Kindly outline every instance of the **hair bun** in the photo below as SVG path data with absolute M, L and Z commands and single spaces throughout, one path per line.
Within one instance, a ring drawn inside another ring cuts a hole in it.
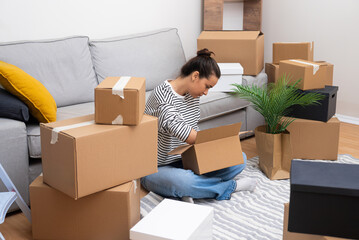
M 215 54 L 211 51 L 210 51 L 206 48 L 203 49 L 198 51 L 197 52 L 197 56 L 200 57 L 211 57 L 211 54 Z

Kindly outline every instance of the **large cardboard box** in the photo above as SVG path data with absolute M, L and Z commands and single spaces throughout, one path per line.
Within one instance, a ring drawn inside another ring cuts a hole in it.
M 287 129 L 290 132 L 292 149 L 293 158 L 306 159 L 314 159 L 333 160 L 337 160 L 338 152 L 339 141 L 340 121 L 334 117 L 327 122 L 313 121 L 314 120 L 297 119 L 288 126 Z
M 34 239 L 57 239 L 78 240 L 119 239 L 128 240 L 130 228 L 134 226 L 140 219 L 140 184 L 138 180 L 130 182 L 124 184 L 77 200 L 75 200 L 43 183 L 42 176 L 39 176 L 30 186 L 30 195 L 32 219 L 32 233 Z
M 138 125 L 143 117 L 145 106 L 145 78 L 127 77 L 106 77 L 95 89 L 95 123 L 111 124 Z
M 285 75 L 291 77 L 291 82 L 293 83 L 300 79 L 302 81 L 298 84 L 298 88 L 303 90 L 318 89 L 324 88 L 327 82 L 328 71 L 329 71 L 328 67 L 328 63 L 324 62 L 322 63 L 316 62 L 312 62 L 299 59 L 292 59 L 290 60 L 286 60 L 280 61 L 279 66 L 279 75 L 281 76 Z
M 273 43 L 273 63 L 276 64 L 283 60 L 296 59 L 301 59 L 311 61 L 313 61 L 314 43 L 315 42 L 276 42 L 278 43 Z
M 213 223 L 214 211 L 212 207 L 198 205 L 169 199 L 165 199 L 140 221 L 130 230 L 130 236 L 131 240 L 142 240 L 146 239 L 151 240 L 177 239 L 186 240 L 208 240 L 213 238 Z
M 323 162 L 313 161 L 293 160 L 291 168 L 290 191 L 290 201 L 288 227 L 288 231 L 294 232 L 314 234 L 355 239 L 359 239 L 359 209 L 358 205 L 359 197 L 359 183 L 358 179 L 359 173 L 359 164 L 346 164 Z
M 265 73 L 267 74 L 268 78 L 268 83 L 275 83 L 279 78 L 279 64 L 267 63 L 265 65 Z
M 345 238 L 341 238 L 326 236 L 310 234 L 299 233 L 293 232 L 289 232 L 288 229 L 288 223 L 289 207 L 289 203 L 285 203 L 287 204 L 284 204 L 284 212 L 283 231 L 283 240 L 342 240 Z
M 242 83 L 243 68 L 240 63 L 218 63 L 218 65 L 221 71 L 221 76 L 216 85 L 212 88 L 210 88 L 210 91 L 215 92 L 233 92 L 233 88 L 235 88 L 232 84 L 236 83 L 237 84 L 241 85 Z
M 89 115 L 81 117 L 50 123 L 40 125 L 42 154 L 42 162 L 44 178 L 45 183 L 66 194 L 73 198 L 77 199 L 96 192 L 157 172 L 157 118 L 151 116 L 145 115 L 139 125 L 135 126 L 94 124 L 94 115 Z
M 326 86 L 323 89 L 307 90 L 306 91 L 298 90 L 303 95 L 310 93 L 317 93 L 325 96 L 325 98 L 319 101 L 319 104 L 306 106 L 295 105 L 290 108 L 290 112 L 288 112 L 286 116 L 304 119 L 314 120 L 326 122 L 333 117 L 336 112 L 336 104 L 338 88 L 337 86 Z
M 178 147 L 170 152 L 171 155 L 181 154 L 182 158 L 183 166 L 186 169 L 190 169 L 197 174 L 202 174 L 244 163 L 239 135 L 241 123 L 234 124 L 198 131 L 195 143 L 191 145 L 186 144 Z
M 215 53 L 214 59 L 220 63 L 239 63 L 243 66 L 245 75 L 256 75 L 261 72 L 264 66 L 264 35 L 259 31 L 203 31 L 197 39 L 197 48 L 198 50 L 206 48 Z

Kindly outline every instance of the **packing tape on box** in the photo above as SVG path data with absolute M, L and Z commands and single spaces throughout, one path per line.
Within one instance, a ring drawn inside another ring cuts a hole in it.
M 288 60 L 290 61 L 304 64 L 313 66 L 313 74 L 314 76 L 319 69 L 320 65 L 312 63 L 305 62 L 303 61 L 295 60 L 291 59 L 293 60 Z
M 119 115 L 115 118 L 116 119 L 112 121 L 112 124 L 121 124 L 122 126 L 123 122 L 123 118 L 121 114 Z
M 75 124 L 59 127 L 57 127 L 53 128 L 51 138 L 51 144 L 55 144 L 58 140 L 58 132 L 66 130 L 76 128 L 89 125 L 95 124 L 95 121 L 93 120 L 91 121 L 89 121 Z
M 124 98 L 124 89 L 126 85 L 129 81 L 132 78 L 129 76 L 123 76 L 125 77 L 120 77 L 120 78 L 115 85 L 114 85 L 112 89 L 112 93 L 113 95 L 117 95 L 121 97 L 123 100 Z
M 137 187 L 137 180 L 133 180 L 134 188 L 134 193 L 136 193 Z

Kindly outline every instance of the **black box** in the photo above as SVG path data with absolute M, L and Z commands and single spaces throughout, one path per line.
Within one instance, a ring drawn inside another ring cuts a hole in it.
M 324 99 L 319 101 L 320 105 L 316 104 L 316 105 L 303 106 L 295 105 L 291 108 L 286 116 L 304 119 L 321 121 L 326 122 L 333 117 L 336 111 L 336 103 L 338 88 L 337 86 L 325 86 L 325 88 L 321 89 L 308 90 L 302 91 L 304 90 L 299 90 L 302 94 L 311 93 L 319 93 L 325 95 Z
M 288 226 L 288 231 L 293 232 L 313 234 L 355 239 L 359 239 L 359 165 L 308 161 L 293 160 L 291 165 L 289 221 Z

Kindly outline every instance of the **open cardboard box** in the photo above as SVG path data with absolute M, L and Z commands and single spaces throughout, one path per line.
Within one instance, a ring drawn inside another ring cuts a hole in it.
M 206 173 L 214 171 L 244 163 L 241 145 L 239 137 L 239 132 L 241 127 L 241 123 L 234 124 L 198 131 L 195 143 L 192 145 L 185 144 L 178 147 L 169 153 L 171 155 L 181 154 L 182 158 L 183 166 L 186 169 L 190 169 L 195 173 L 200 175 Z
M 197 40 L 197 49 L 199 50 L 204 48 L 208 48 L 215 53 L 214 59 L 219 63 L 240 63 L 243 67 L 245 75 L 256 75 L 261 72 L 264 66 L 264 36 L 262 32 L 258 31 L 202 31 Z

